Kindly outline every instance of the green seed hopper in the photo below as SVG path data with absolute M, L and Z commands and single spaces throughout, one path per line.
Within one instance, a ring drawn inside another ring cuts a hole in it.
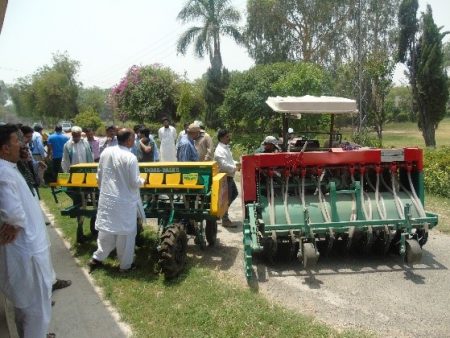
M 217 162 L 167 162 L 139 163 L 140 175 L 145 182 L 140 191 L 146 217 L 157 219 L 160 242 L 158 248 L 160 265 L 166 277 L 174 277 L 182 270 L 185 262 L 187 246 L 187 235 L 194 235 L 195 243 L 204 249 L 206 242 L 211 246 L 215 244 L 217 233 L 217 219 L 221 217 L 227 209 L 228 202 L 226 175 L 218 172 Z M 85 238 L 83 234 L 83 228 L 84 216 L 90 218 L 90 230 L 96 236 L 95 221 L 99 192 L 96 175 L 97 169 L 97 163 L 85 163 L 71 166 L 69 173 L 59 174 L 57 182 L 51 184 L 56 203 L 58 193 L 64 192 L 71 197 L 73 204 L 61 211 L 62 215 L 77 218 L 77 241 L 82 242 Z

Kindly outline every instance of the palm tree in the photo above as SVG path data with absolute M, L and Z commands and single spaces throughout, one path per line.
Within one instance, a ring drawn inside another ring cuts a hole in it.
M 222 61 L 220 49 L 220 35 L 226 35 L 230 36 L 238 43 L 242 43 L 242 36 L 236 25 L 240 20 L 240 13 L 230 5 L 230 0 L 188 0 L 176 18 L 184 23 L 199 20 L 203 23 L 201 27 L 197 26 L 190 27 L 187 31 L 182 34 L 177 43 L 177 52 L 184 55 L 190 44 L 194 41 L 194 52 L 198 57 L 203 57 L 205 53 L 209 55 L 211 68 L 222 69 Z

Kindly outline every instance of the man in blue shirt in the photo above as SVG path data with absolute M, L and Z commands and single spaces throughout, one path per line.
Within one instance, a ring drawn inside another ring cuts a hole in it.
M 69 139 L 62 131 L 62 126 L 58 124 L 55 128 L 55 133 L 51 134 L 48 139 L 48 155 L 52 162 L 52 173 L 54 177 L 54 180 L 56 180 L 57 174 L 62 171 L 61 163 L 63 155 L 63 151 L 64 145 Z
M 182 136 L 178 145 L 177 152 L 177 160 L 180 162 L 195 161 L 199 161 L 198 153 L 196 149 L 194 144 L 194 140 L 198 138 L 200 133 L 200 127 L 195 124 L 190 124 L 187 130 L 187 134 Z

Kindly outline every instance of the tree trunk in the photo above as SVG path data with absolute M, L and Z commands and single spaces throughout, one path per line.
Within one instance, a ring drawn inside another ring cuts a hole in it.
M 425 124 L 427 125 L 423 125 L 422 133 L 425 143 L 426 147 L 429 147 L 436 148 L 435 134 L 435 130 L 434 126 L 430 123 Z

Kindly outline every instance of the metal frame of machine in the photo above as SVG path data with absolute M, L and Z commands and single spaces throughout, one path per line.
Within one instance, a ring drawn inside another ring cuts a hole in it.
M 140 174 L 144 181 L 140 191 L 145 213 L 147 218 L 156 218 L 158 222 L 158 232 L 160 240 L 158 248 L 160 266 L 166 277 L 174 277 L 180 273 L 184 267 L 186 256 L 188 234 L 195 236 L 195 243 L 204 249 L 207 241 L 210 246 L 215 245 L 217 233 L 217 219 L 223 216 L 228 206 L 228 199 L 226 174 L 220 173 L 216 162 L 155 162 L 155 163 L 139 163 Z M 51 184 L 56 203 L 58 193 L 64 192 L 72 198 L 74 204 L 60 212 L 61 214 L 77 219 L 77 241 L 81 242 L 83 238 L 83 227 L 84 217 L 90 217 L 90 231 L 96 236 L 95 221 L 99 192 L 96 175 L 98 163 L 85 163 L 71 166 L 70 173 L 58 175 L 58 181 Z
M 319 257 L 319 251 L 327 253 L 338 243 L 348 250 L 356 248 L 368 251 L 375 247 L 380 248 L 384 253 L 392 249 L 403 255 L 408 263 L 413 264 L 421 260 L 421 248 L 426 242 L 429 229 L 437 224 L 437 215 L 425 211 L 423 207 L 424 199 L 423 159 L 422 150 L 417 148 L 389 149 L 364 149 L 344 150 L 340 148 L 333 148 L 307 151 L 306 143 L 301 152 L 290 152 L 248 155 L 242 157 L 242 196 L 244 219 L 244 261 L 246 277 L 251 280 L 253 274 L 252 261 L 253 253 L 260 252 L 271 259 L 282 246 L 287 247 L 289 255 L 296 255 L 306 269 L 314 268 Z M 268 98 L 267 102 L 274 110 L 287 114 L 304 112 L 327 113 L 356 112 L 356 101 L 341 98 L 309 97 Z

